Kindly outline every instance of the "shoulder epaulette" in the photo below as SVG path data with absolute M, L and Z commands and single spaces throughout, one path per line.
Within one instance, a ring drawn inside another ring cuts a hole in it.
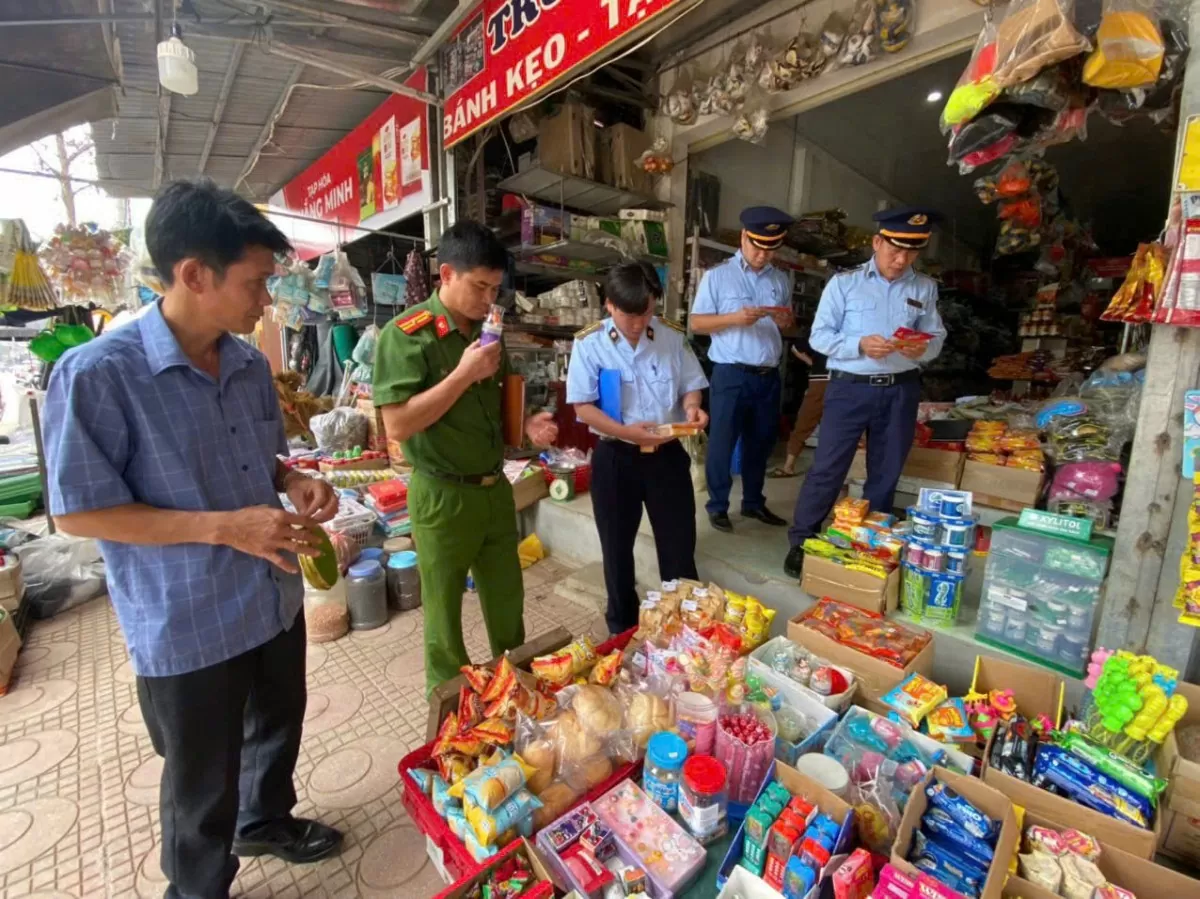
M 410 336 L 434 321 L 434 317 L 428 309 L 423 309 L 419 310 L 415 310 L 401 317 L 396 320 L 396 325 L 401 331 Z
M 589 325 L 574 333 L 574 339 L 579 340 L 599 331 L 602 327 L 602 322 L 597 321 Z
M 665 326 L 682 334 L 686 335 L 686 327 L 676 321 L 664 319 L 659 319 L 660 323 Z

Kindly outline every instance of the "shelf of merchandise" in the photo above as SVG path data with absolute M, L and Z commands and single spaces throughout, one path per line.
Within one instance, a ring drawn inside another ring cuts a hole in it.
M 773 259 L 773 264 L 791 271 L 826 279 L 831 276 L 832 272 L 818 268 L 813 268 L 791 260 L 783 256 L 778 255 Z M 738 248 L 709 238 L 693 236 L 688 241 L 689 249 L 707 249 L 732 255 L 738 252 Z
M 519 260 L 516 264 L 516 269 L 518 273 L 526 275 L 559 278 L 566 280 L 582 280 L 597 283 L 602 283 L 604 279 L 603 273 L 583 271 L 568 267 L 533 261 Z
M 550 171 L 535 165 L 500 182 L 499 189 L 562 207 L 579 209 L 596 216 L 614 216 L 623 208 L 642 208 L 658 210 L 670 208 L 672 204 L 640 193 L 620 189 L 583 178 Z

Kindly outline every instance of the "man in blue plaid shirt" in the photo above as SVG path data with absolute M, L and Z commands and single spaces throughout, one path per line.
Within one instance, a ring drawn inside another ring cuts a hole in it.
M 167 294 L 135 322 L 67 353 L 56 366 L 49 385 L 43 422 L 50 486 L 50 510 L 62 532 L 98 540 L 106 562 L 110 595 L 131 654 L 139 701 L 155 749 L 165 760 L 161 784 L 162 869 L 168 880 L 167 898 L 226 899 L 238 867 L 236 856 L 273 854 L 291 862 L 313 862 L 338 850 L 342 834 L 318 822 L 295 818 L 293 778 L 306 702 L 306 640 L 296 553 L 315 555 L 315 527 L 337 514 L 337 496 L 328 484 L 286 469 L 277 456 L 288 453 L 284 427 L 268 363 L 262 354 L 231 335 L 251 332 L 271 301 L 265 286 L 277 254 L 291 249 L 285 236 L 247 201 L 209 181 L 170 183 L 156 197 L 146 222 L 148 248 Z M 283 511 L 280 493 L 287 494 L 297 513 Z

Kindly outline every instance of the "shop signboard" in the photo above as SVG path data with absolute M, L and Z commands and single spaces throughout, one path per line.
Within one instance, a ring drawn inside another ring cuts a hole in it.
M 301 255 L 307 258 L 328 251 L 339 239 L 337 225 L 376 229 L 410 216 L 429 203 L 430 185 L 426 104 L 416 98 L 393 94 L 332 148 L 272 197 L 271 207 L 328 223 L 333 227 L 297 222 L 291 225 L 281 215 L 276 222 L 289 234 Z M 404 83 L 418 90 L 426 90 L 426 70 L 420 69 Z M 353 236 L 343 232 L 341 241 Z
M 444 145 L 449 148 L 522 103 L 542 94 L 578 71 L 613 44 L 647 28 L 672 8 L 683 8 L 695 0 L 481 0 L 441 51 L 446 101 L 444 107 Z

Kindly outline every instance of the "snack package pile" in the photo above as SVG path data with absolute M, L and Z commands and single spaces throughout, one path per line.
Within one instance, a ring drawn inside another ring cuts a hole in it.
M 827 873 L 831 856 L 838 853 L 845 841 L 841 826 L 807 797 L 793 794 L 779 781 L 771 780 L 763 789 L 751 806 L 745 818 L 743 850 L 738 864 L 764 880 L 773 889 L 787 896 L 804 897 Z
M 982 893 L 995 853 L 996 842 L 1000 832 L 1000 822 L 991 818 L 944 783 L 933 781 L 925 789 L 928 805 L 914 836 L 908 859 L 917 869 L 960 894 L 975 899 Z
M 902 567 L 902 607 L 911 618 L 927 626 L 948 626 L 956 623 L 961 603 L 968 556 L 975 543 L 976 520 L 972 512 L 973 495 L 967 491 L 921 488 L 917 505 L 908 508 L 908 522 L 911 529 L 904 543 Z
M 845 497 L 834 505 L 834 521 L 820 538 L 809 538 L 805 545 L 805 551 L 833 561 L 851 570 L 861 571 L 885 578 L 899 562 L 903 540 L 908 526 L 897 524 L 893 515 L 881 512 L 870 512 L 868 500 Z
M 966 441 L 969 459 L 977 462 L 1043 472 L 1046 465 L 1038 432 L 1031 429 L 1009 429 L 1006 422 L 981 420 L 974 423 Z
M 843 645 L 902 669 L 912 662 L 933 638 L 928 631 L 916 631 L 889 621 L 881 614 L 825 597 L 809 608 L 797 621 L 801 626 L 809 628 Z
M 1193 494 L 1188 513 L 1188 539 L 1180 558 L 1180 572 L 1179 583 L 1174 600 L 1174 607 L 1180 610 L 1178 622 L 1200 628 L 1200 468 L 1193 476 Z
M 940 707 L 948 698 L 948 689 L 915 672 L 907 677 L 898 685 L 881 698 L 882 703 L 892 708 L 901 721 L 916 729 L 920 727 L 927 716 Z
M 1043 826 L 1031 825 L 1025 831 L 1018 860 L 1018 873 L 1020 877 L 1056 895 L 1067 897 L 1092 897 L 1096 899 L 1136 899 L 1135 894 L 1123 888 L 1110 884 L 1096 864 L 1101 856 L 1101 846 L 1095 838 L 1074 829 L 1060 831 Z
M 1139 244 L 1129 271 L 1124 281 L 1101 316 L 1101 320 L 1134 324 L 1148 323 L 1153 320 L 1155 310 L 1159 301 L 1170 259 L 1168 250 L 1160 241 Z

